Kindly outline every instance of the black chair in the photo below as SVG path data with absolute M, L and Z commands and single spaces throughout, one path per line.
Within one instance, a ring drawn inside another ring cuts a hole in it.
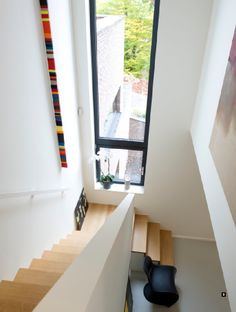
M 152 260 L 149 256 L 146 256 L 144 260 L 144 271 L 147 275 L 148 281 L 144 288 L 144 295 L 147 300 L 152 303 L 162 305 L 169 307 L 176 303 L 179 297 L 175 284 L 175 275 L 177 270 L 174 266 L 154 264 Z

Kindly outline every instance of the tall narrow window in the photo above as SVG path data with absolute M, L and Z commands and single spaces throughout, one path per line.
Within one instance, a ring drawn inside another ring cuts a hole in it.
M 96 153 L 99 152 L 109 158 L 109 165 L 110 173 L 115 176 L 115 183 L 123 183 L 125 176 L 129 176 L 131 184 L 144 185 L 148 140 L 154 69 L 159 8 L 159 0 L 90 0 L 91 41 L 92 55 L 95 134 Z M 101 161 L 97 164 L 97 180 L 99 180 L 102 171 L 106 170 L 106 164 Z

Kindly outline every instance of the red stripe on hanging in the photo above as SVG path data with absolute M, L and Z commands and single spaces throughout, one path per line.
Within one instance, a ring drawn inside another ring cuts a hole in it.
M 42 19 L 46 19 L 44 18 L 49 19 L 49 14 L 47 13 L 48 14 L 44 13 L 42 14 L 41 15 Z
M 52 58 L 48 59 L 50 58 L 47 59 L 48 63 L 48 68 L 51 69 L 55 69 L 55 63 L 54 59 L 50 59 Z

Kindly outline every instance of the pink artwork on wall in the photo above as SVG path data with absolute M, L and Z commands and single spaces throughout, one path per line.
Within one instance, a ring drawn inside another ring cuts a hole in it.
M 227 65 L 224 79 L 219 102 L 216 116 L 211 139 L 210 144 L 210 149 L 219 177 L 235 223 L 236 223 L 236 27 L 235 29 Z

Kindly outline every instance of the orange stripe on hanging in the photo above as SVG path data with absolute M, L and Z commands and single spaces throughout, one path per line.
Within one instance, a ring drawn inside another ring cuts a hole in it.
M 63 150 L 60 149 L 60 155 L 66 155 L 66 153 L 65 149 Z
M 51 30 L 49 21 L 47 22 L 43 22 L 43 25 L 44 33 L 51 33 Z
M 53 39 L 51 37 L 51 33 L 46 33 L 44 32 L 45 39 Z

